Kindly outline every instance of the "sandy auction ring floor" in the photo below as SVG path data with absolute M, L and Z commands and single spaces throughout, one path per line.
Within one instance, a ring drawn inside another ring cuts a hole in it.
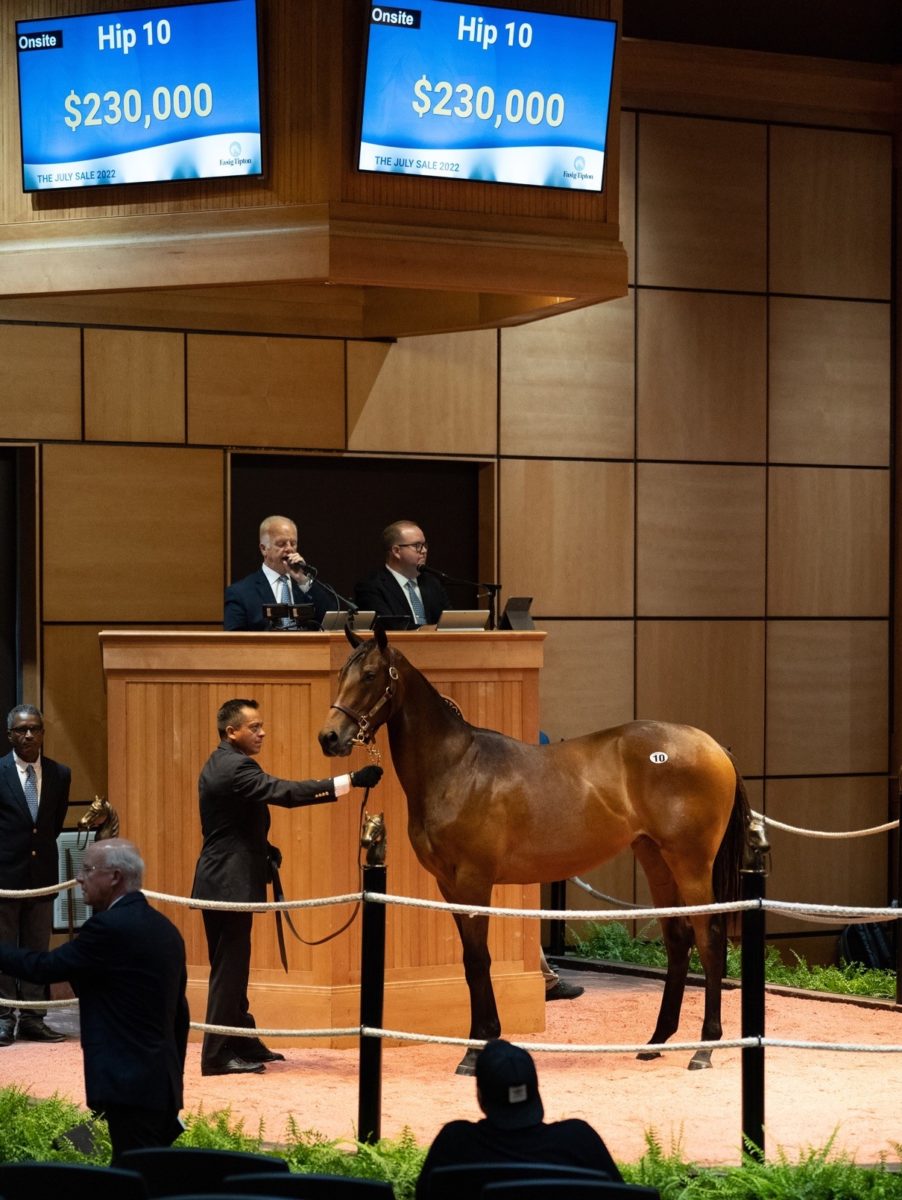
M 646 1130 L 653 1129 L 666 1147 L 678 1139 L 685 1157 L 705 1165 L 738 1162 L 741 1131 L 741 1050 L 716 1051 L 712 1071 L 687 1071 L 689 1052 L 678 1052 L 644 1063 L 627 1054 L 590 1054 L 575 1052 L 536 1055 L 547 1119 L 581 1116 L 598 1128 L 617 1160 L 632 1161 L 643 1155 Z M 902 1080 L 901 1055 L 768 1049 L 766 1061 L 766 1153 L 823 1146 L 836 1130 L 836 1145 L 863 1163 L 875 1163 L 883 1153 L 896 1162 L 893 1142 L 902 1138 L 895 1109 Z M 357 1114 L 357 1050 L 286 1049 L 287 1062 L 270 1065 L 261 1076 L 201 1078 L 198 1042 L 189 1046 L 185 1083 L 186 1109 L 212 1112 L 226 1107 L 254 1133 L 262 1121 L 266 1141 L 280 1141 L 291 1114 L 301 1129 L 314 1129 L 330 1138 L 353 1138 Z M 461 1053 L 454 1046 L 386 1046 L 383 1056 L 382 1135 L 395 1138 L 406 1125 L 424 1146 L 447 1119 L 478 1117 L 473 1079 L 453 1074 Z M 631 1043 L 648 1039 L 661 997 L 657 980 L 604 973 L 565 971 L 563 976 L 587 985 L 584 997 L 547 1005 L 547 1029 L 525 1040 L 568 1044 Z M 853 1044 L 902 1044 L 902 1010 L 767 994 L 767 1036 Z M 62 1044 L 19 1043 L 0 1050 L 0 1086 L 19 1084 L 38 1097 L 60 1094 L 84 1102 L 80 1047 L 74 1037 Z M 691 1041 L 699 1036 L 703 998 L 699 988 L 688 988 L 679 1037 Z M 740 992 L 734 989 L 723 996 L 725 1037 L 740 1036 Z M 64 1027 L 67 1019 L 53 1013 L 49 1021 Z

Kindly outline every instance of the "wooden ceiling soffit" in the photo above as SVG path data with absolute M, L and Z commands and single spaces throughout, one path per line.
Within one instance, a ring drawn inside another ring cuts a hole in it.
M 394 223 L 336 216 L 326 204 L 274 208 L 41 222 L 0 233 L 0 313 L 6 319 L 52 319 L 37 312 L 60 311 L 59 299 L 77 296 L 81 322 L 109 315 L 112 323 L 197 328 L 239 328 L 314 335 L 385 337 L 518 323 L 567 308 L 619 297 L 627 292 L 627 258 L 615 226 L 584 226 L 556 221 L 514 221 L 515 229 L 497 217 L 488 217 L 482 229 L 428 221 Z M 186 294 L 174 313 L 168 302 L 183 288 Z M 310 292 L 315 290 L 324 309 L 318 317 Z

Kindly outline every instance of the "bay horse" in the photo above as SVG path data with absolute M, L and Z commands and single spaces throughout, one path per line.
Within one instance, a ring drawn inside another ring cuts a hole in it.
M 347 756 L 355 745 L 370 742 L 376 729 L 386 723 L 393 765 L 408 801 L 408 833 L 419 863 L 434 876 L 447 903 L 490 906 L 494 884 L 551 882 L 582 873 L 629 847 L 645 871 L 655 906 L 663 908 L 737 900 L 750 816 L 746 789 L 731 754 L 706 733 L 690 726 L 643 720 L 547 745 L 529 745 L 501 733 L 469 725 L 378 628 L 367 642 L 345 630 L 353 649 L 339 675 L 338 694 L 318 737 L 326 756 Z M 701 1041 L 721 1039 L 721 989 L 726 947 L 726 923 L 722 913 L 660 919 L 668 962 L 658 1019 L 643 1059 L 659 1057 L 654 1048 L 677 1031 L 692 944 L 697 945 L 706 978 Z M 455 915 L 470 998 L 470 1039 L 483 1041 L 499 1036 L 501 1028 L 490 976 L 487 916 Z M 710 1067 L 711 1049 L 696 1050 L 689 1069 Z M 456 1071 L 472 1075 L 477 1051 L 470 1048 Z

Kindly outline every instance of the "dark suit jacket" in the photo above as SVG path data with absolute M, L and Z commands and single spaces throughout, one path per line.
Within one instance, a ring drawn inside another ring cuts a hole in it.
M 224 607 L 224 630 L 229 631 L 264 631 L 267 627 L 263 614 L 263 605 L 275 603 L 273 591 L 261 567 L 256 571 L 226 588 Z M 326 612 L 337 607 L 334 597 L 316 579 L 306 594 L 292 579 L 292 592 L 295 604 L 313 604 L 316 621 L 320 623 Z
M 270 879 L 270 846 L 267 839 L 270 823 L 269 804 L 289 808 L 336 801 L 332 779 L 301 781 L 285 780 L 265 774 L 253 757 L 246 755 L 224 739 L 213 752 L 202 770 L 199 780 L 199 796 L 203 843 L 191 892 L 192 898 L 246 902 L 260 902 L 266 900 L 266 886 Z
M 407 595 L 387 567 L 383 566 L 377 572 L 355 585 L 354 600 L 361 610 L 375 610 L 377 615 L 409 615 L 411 611 Z M 437 577 L 424 573 L 419 576 L 417 581 L 421 595 L 428 624 L 435 624 L 444 610 L 452 607 L 444 588 Z
M 189 1023 L 184 942 L 176 927 L 161 913 L 150 906 L 141 891 L 124 894 L 109 910 L 91 916 L 73 941 L 46 952 L 28 951 L 0 944 L 0 970 L 41 984 L 69 980 L 80 1001 L 80 1030 L 88 1107 L 99 1112 L 113 1105 L 134 1105 L 164 1111 L 182 1107 L 183 1072 Z
M 41 795 L 37 824 L 32 821 L 13 756 L 12 751 L 0 760 L 0 888 L 9 889 L 39 888 L 52 885 L 59 880 L 56 840 L 63 826 L 68 806 L 71 773 L 69 768 L 41 755 L 42 778 Z

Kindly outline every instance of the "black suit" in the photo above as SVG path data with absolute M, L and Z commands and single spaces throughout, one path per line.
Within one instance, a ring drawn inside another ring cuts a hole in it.
M 272 587 L 262 568 L 226 588 L 224 606 L 224 630 L 229 631 L 265 631 L 268 627 L 263 615 L 263 605 L 276 603 Z M 335 599 L 325 587 L 314 580 L 306 594 L 292 578 L 291 583 L 294 604 L 313 604 L 316 622 L 320 624 L 325 613 L 338 607 Z
M 377 615 L 411 615 L 411 610 L 407 595 L 388 568 L 383 566 L 377 572 L 355 585 L 354 601 L 361 610 L 374 610 Z M 444 588 L 437 577 L 423 572 L 417 580 L 425 612 L 427 624 L 435 624 L 444 610 L 452 607 Z
M 69 768 L 42 755 L 40 801 L 37 821 L 32 821 L 13 754 L 0 758 L 0 888 L 15 890 L 35 889 L 57 884 L 59 878 L 56 840 L 63 826 L 68 806 L 71 773 Z M 0 901 L 0 940 L 32 950 L 46 950 L 50 941 L 53 901 L 51 897 Z M 3 1002 L 16 1000 L 16 980 L 4 972 L 0 978 L 0 1020 L 12 1018 L 11 1008 Z M 29 981 L 20 981 L 19 998 L 33 1001 L 44 999 L 47 990 Z M 26 1009 L 28 1018 L 38 1020 L 44 1016 L 44 1010 Z
M 271 854 L 279 855 L 267 841 L 270 824 L 269 804 L 288 809 L 336 800 L 333 780 L 288 781 L 266 774 L 253 759 L 224 739 L 209 757 L 199 776 L 199 796 L 203 843 L 191 892 L 192 898 L 241 902 L 265 902 L 266 888 L 271 876 Z M 252 913 L 203 909 L 210 964 L 206 1024 L 254 1028 L 247 993 L 250 966 Z M 258 1058 L 265 1049 L 257 1039 L 205 1033 L 202 1054 L 202 1066 L 213 1068 L 236 1056 L 248 1060 Z
M 44 984 L 68 980 L 78 996 L 87 1106 L 105 1114 L 110 1124 L 114 1158 L 133 1145 L 168 1145 L 181 1132 L 177 1117 L 183 1101 L 183 1073 L 189 1023 L 184 942 L 176 927 L 164 916 L 149 905 L 142 891 L 134 891 L 124 894 L 112 907 L 91 917 L 71 942 L 41 953 L 0 945 L 0 968 Z M 146 1137 L 150 1127 L 157 1136 Z

